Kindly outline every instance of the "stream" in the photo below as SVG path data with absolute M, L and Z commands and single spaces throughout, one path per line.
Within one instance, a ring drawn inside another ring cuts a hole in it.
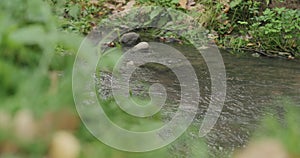
M 300 71 L 299 66 L 300 62 L 295 60 L 287 60 L 263 57 L 257 58 L 247 54 L 240 56 L 234 55 L 226 51 L 221 50 L 226 69 L 227 83 L 227 91 L 225 103 L 220 116 L 217 122 L 213 128 L 205 137 L 206 143 L 211 151 L 212 158 L 217 153 L 224 155 L 229 155 L 233 151 L 238 148 L 244 147 L 259 124 L 262 118 L 268 114 L 270 109 L 275 110 L 278 116 L 283 115 L 284 111 L 281 104 L 275 100 L 282 97 L 287 97 L 300 106 Z M 133 94 L 142 97 L 148 97 L 148 91 L 147 86 L 156 83 L 160 83 L 165 86 L 167 93 L 167 102 L 161 112 L 165 121 L 171 119 L 177 108 L 176 104 L 180 102 L 180 85 L 174 73 L 167 68 L 160 65 L 156 66 L 150 65 L 146 65 L 137 69 L 131 76 L 130 87 Z M 199 104 L 199 109 L 192 125 L 198 128 L 201 126 L 202 120 L 208 107 L 210 100 L 210 77 L 207 66 L 198 51 L 192 47 L 183 45 L 171 45 L 184 54 L 186 58 L 190 61 L 196 72 L 198 79 L 200 88 L 201 100 Z M 101 98 L 106 98 L 111 95 L 111 91 L 107 86 L 110 82 L 109 80 L 110 76 L 104 74 L 98 82 L 101 82 L 99 89 L 99 94 Z M 175 146 L 181 146 L 175 143 Z

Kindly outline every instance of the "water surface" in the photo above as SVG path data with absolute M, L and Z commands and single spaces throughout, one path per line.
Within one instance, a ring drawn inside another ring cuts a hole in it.
M 237 148 L 245 146 L 253 133 L 258 126 L 261 119 L 272 109 L 276 111 L 279 117 L 283 112 L 282 105 L 278 105 L 276 99 L 282 97 L 288 97 L 298 105 L 300 105 L 300 62 L 295 60 L 287 60 L 263 57 L 255 58 L 250 55 L 238 56 L 225 51 L 221 51 L 226 68 L 227 82 L 227 94 L 225 103 L 221 114 L 216 124 L 209 134 L 205 136 L 205 140 L 212 152 L 212 157 L 214 157 L 214 153 L 227 151 L 225 155 Z M 176 78 L 175 74 L 169 69 L 161 65 L 156 65 L 150 64 L 137 69 L 130 79 L 132 79 L 130 84 L 133 95 L 144 97 L 148 96 L 148 86 L 154 83 L 160 83 L 164 85 L 167 91 L 168 95 L 167 103 L 162 110 L 164 121 L 170 120 L 176 111 L 180 98 L 180 84 Z M 199 102 L 199 108 L 198 113 L 192 125 L 199 128 L 201 124 L 210 100 L 210 76 L 206 64 L 200 54 L 193 47 L 181 45 L 172 45 L 187 57 L 192 64 L 197 74 L 200 87 L 201 98 Z M 111 94 L 110 89 L 104 86 L 110 83 L 109 74 L 102 78 L 101 98 Z

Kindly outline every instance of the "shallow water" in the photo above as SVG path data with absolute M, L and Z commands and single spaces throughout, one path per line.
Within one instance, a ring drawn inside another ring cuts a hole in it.
M 267 114 L 270 109 L 275 109 L 280 116 L 283 111 L 282 107 L 276 103 L 276 99 L 287 96 L 298 105 L 300 105 L 300 71 L 299 66 L 300 62 L 295 60 L 286 60 L 271 58 L 267 58 L 263 57 L 259 58 L 252 57 L 251 55 L 237 56 L 225 51 L 221 51 L 226 68 L 227 82 L 227 89 L 226 100 L 220 116 L 214 127 L 205 138 L 208 145 L 212 152 L 212 157 L 215 157 L 214 153 L 219 152 L 221 153 L 227 151 L 225 155 L 230 154 L 234 149 L 245 146 L 262 118 Z M 158 66 L 154 66 L 150 64 L 136 70 L 132 76 L 130 85 L 132 90 L 133 95 L 148 97 L 147 85 L 155 83 L 160 83 L 165 86 L 168 95 L 167 102 L 162 111 L 165 121 L 170 120 L 178 107 L 177 105 L 180 100 L 180 84 L 173 72 L 166 67 Z M 172 45 L 183 53 L 192 64 L 197 74 L 200 88 L 201 99 L 199 103 L 199 110 L 192 124 L 196 127 L 200 127 L 207 108 L 210 101 L 210 76 L 206 65 L 200 54 L 193 48 L 189 46 Z M 110 90 L 105 86 L 104 81 L 108 84 L 110 76 L 104 75 L 101 81 L 100 95 L 103 99 L 111 94 Z

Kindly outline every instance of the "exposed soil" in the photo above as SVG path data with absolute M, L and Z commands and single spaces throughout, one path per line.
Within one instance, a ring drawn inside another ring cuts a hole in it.
M 274 1 L 274 0 L 269 4 L 270 9 L 271 8 L 279 7 L 279 8 L 283 7 L 291 9 L 300 9 L 300 0 L 286 0 L 282 2 L 280 2 L 277 0 Z
M 300 0 L 286 0 L 282 2 L 281 2 L 278 0 L 270 0 L 269 4 L 267 4 L 267 0 L 254 0 L 260 2 L 261 2 L 260 11 L 264 11 L 267 8 L 280 8 L 284 7 L 290 9 L 300 9 Z

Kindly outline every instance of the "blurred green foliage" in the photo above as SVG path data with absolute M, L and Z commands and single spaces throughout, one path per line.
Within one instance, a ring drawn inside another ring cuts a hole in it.
M 81 38 L 70 34 L 68 35 L 57 32 L 56 18 L 52 14 L 49 5 L 39 0 L 11 0 L 9 1 L 0 1 L 0 90 L 0 95 L 1 105 L 0 110 L 13 116 L 21 109 L 30 109 L 33 113 L 35 118 L 41 118 L 46 112 L 72 106 L 73 102 L 71 91 L 71 71 L 74 55 L 63 55 L 55 49 L 57 45 L 61 45 L 65 47 L 66 51 L 76 50 Z M 5 142 L 16 145 L 19 153 L 13 154 L 16 157 L 42 157 L 47 154 L 49 142 L 47 142 L 47 135 L 43 138 L 33 140 L 29 142 L 24 142 L 15 137 L 13 129 L 1 130 L 0 139 L 1 146 L 5 146 Z M 58 76 L 63 76 L 58 78 L 59 82 L 55 85 L 50 76 L 51 72 Z M 11 154 L 1 153 L 1 157 L 8 157 Z M 13 119 L 9 124 L 13 125 Z
M 65 45 L 66 48 L 71 48 L 76 49 L 79 37 L 77 37 L 70 35 L 58 34 L 55 20 L 48 5 L 42 1 L 34 0 L 22 1 L 24 0 L 13 0 L 9 1 L 0 1 L 0 24 L 1 22 L 0 31 L 0 46 L 1 50 L 0 59 L 0 63 L 1 67 L 0 72 L 1 80 L 0 82 L 2 97 L 6 97 L 6 95 L 11 95 L 16 94 L 21 85 L 28 80 L 42 75 L 46 75 L 47 71 L 51 69 L 61 70 L 67 67 L 68 57 L 57 57 L 61 55 L 55 52 L 55 47 L 59 44 Z M 60 66 L 56 65 L 60 62 Z
M 1 105 L 0 110 L 14 117 L 21 109 L 28 109 L 33 112 L 36 123 L 50 112 L 59 113 L 63 108 L 71 109 L 75 114 L 75 107 L 73 102 L 71 73 L 76 50 L 80 44 L 82 37 L 70 33 L 77 30 L 84 33 L 86 30 L 81 27 L 83 21 L 82 17 L 90 13 L 82 14 L 78 12 L 78 6 L 71 5 L 77 2 L 67 1 L 70 5 L 66 5 L 58 1 L 51 1 L 49 4 L 39 0 L 13 0 L 9 1 L 0 1 L 0 81 L 0 95 Z M 92 136 L 81 123 L 80 127 L 75 129 L 74 133 L 81 143 L 82 148 L 81 157 L 109 157 L 113 158 L 126 157 L 172 157 L 168 147 L 151 152 L 143 153 L 134 153 L 122 152 L 111 148 L 105 145 Z M 43 157 L 48 155 L 51 139 L 51 131 L 56 129 L 49 129 L 50 134 L 42 134 L 44 135 L 28 142 L 21 141 L 14 134 L 14 129 L 0 129 L 0 150 L 3 150 L 1 145 L 13 144 L 17 151 L 14 153 L 0 153 L 0 157 Z M 157 126 L 158 121 L 125 119 L 119 115 L 125 112 L 115 110 L 116 106 L 112 104 L 113 101 L 103 103 L 107 106 L 106 110 L 112 118 L 111 119 L 131 129 L 136 129 L 136 126 L 150 127 Z M 53 16 L 53 12 L 58 13 L 72 22 L 63 23 L 61 16 Z M 58 9 L 49 6 L 57 4 L 66 7 L 63 9 Z M 110 60 L 107 59 L 108 68 L 111 68 Z M 78 1 L 78 4 L 89 2 L 87 1 Z M 74 24 L 75 30 L 69 28 Z M 95 8 L 98 12 L 101 8 Z M 128 124 L 128 120 L 133 122 Z M 64 32 L 62 29 L 68 29 Z M 186 150 L 192 150 L 187 147 Z M 135 124 L 133 127 L 131 123 Z M 63 27 L 67 25 L 67 28 Z
M 270 138 L 276 139 L 280 141 L 284 146 L 286 150 L 287 150 L 291 157 L 300 157 L 300 142 L 298 138 L 300 137 L 300 128 L 299 124 L 300 118 L 299 112 L 300 114 L 300 107 L 296 105 L 295 104 L 294 102 L 287 98 L 280 98 L 273 104 L 278 105 L 284 109 L 284 110 L 283 114 L 278 115 L 278 114 L 279 113 L 274 111 L 270 113 L 273 115 L 268 115 L 262 120 L 261 125 L 256 132 L 253 139 Z

